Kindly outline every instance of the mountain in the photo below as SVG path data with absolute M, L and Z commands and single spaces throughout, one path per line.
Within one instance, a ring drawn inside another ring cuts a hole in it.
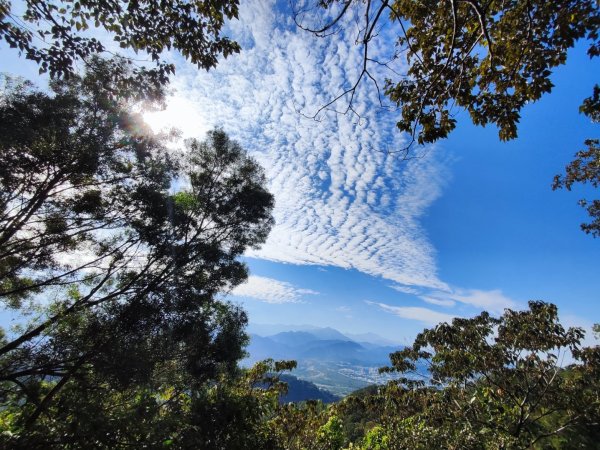
M 385 365 L 389 362 L 389 354 L 400 347 L 384 347 L 359 343 L 349 340 L 322 340 L 311 334 L 304 332 L 287 332 L 267 337 L 255 335 L 250 335 L 250 343 L 246 350 L 249 354 L 244 363 L 248 365 L 267 358 L 280 359 L 310 360 L 376 364 L 380 366 Z
M 367 350 L 358 343 L 351 341 L 325 340 L 308 342 L 306 348 L 300 355 L 301 359 L 311 359 L 335 361 L 360 361 L 363 354 Z
M 374 333 L 351 334 L 347 333 L 344 335 L 351 339 L 364 345 L 365 344 L 379 346 L 398 346 L 398 343 L 388 339 L 382 337 Z
M 279 359 L 294 359 L 291 356 L 293 349 L 289 346 L 267 337 L 251 334 L 250 337 L 250 343 L 246 350 L 250 355 L 243 361 L 244 365 L 250 365 L 254 363 L 268 358 Z
M 381 384 L 393 378 L 393 376 L 379 374 L 380 367 L 389 365 L 389 354 L 400 349 L 400 346 L 383 346 L 368 342 L 356 342 L 333 328 L 313 328 L 309 330 L 291 330 L 279 332 L 269 336 L 251 335 L 250 343 L 246 350 L 250 355 L 242 362 L 246 366 L 267 358 L 296 360 L 298 364 L 297 369 L 292 373 L 299 379 L 312 382 L 319 388 L 324 389 L 336 395 L 343 396 L 355 390 L 371 384 Z
M 256 334 L 262 336 L 269 336 L 274 335 L 278 333 L 290 331 L 303 331 L 312 332 L 310 331 L 324 329 L 313 325 L 300 325 L 278 324 L 262 324 L 253 322 L 249 322 L 247 329 L 247 332 L 251 334 Z
M 277 343 L 285 345 L 291 347 L 296 347 L 305 345 L 311 342 L 318 341 L 319 337 L 315 334 L 304 331 L 290 331 L 286 332 L 282 332 L 268 337 L 268 338 Z
M 321 340 L 332 340 L 351 341 L 353 340 L 346 335 L 330 327 L 324 328 L 317 328 L 312 330 L 308 330 L 311 334 L 315 336 Z
M 321 339 L 352 340 L 356 342 L 365 342 L 371 344 L 387 346 L 399 344 L 397 342 L 384 338 L 372 332 L 368 333 L 357 334 L 342 332 L 329 327 L 322 328 L 311 325 L 262 324 L 258 323 L 250 322 L 247 328 L 247 333 L 263 336 L 272 336 L 280 333 L 293 331 L 298 332 L 298 331 L 307 332 Z
M 286 382 L 288 385 L 288 391 L 286 395 L 280 397 L 280 403 L 299 402 L 309 400 L 320 400 L 324 403 L 332 403 L 340 400 L 340 398 L 325 390 L 318 388 L 314 383 L 304 380 L 303 380 L 291 375 L 284 374 L 280 376 L 280 380 Z

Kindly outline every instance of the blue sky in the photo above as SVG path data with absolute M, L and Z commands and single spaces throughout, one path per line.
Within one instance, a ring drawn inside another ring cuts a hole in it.
M 167 111 L 146 116 L 154 128 L 175 125 L 187 136 L 200 137 L 213 126 L 221 126 L 255 156 L 266 169 L 270 188 L 276 197 L 276 226 L 264 247 L 245 256 L 252 274 L 248 283 L 235 290 L 228 298 L 245 306 L 252 323 L 329 326 L 351 333 L 373 332 L 397 342 L 408 343 L 422 328 L 456 316 L 469 317 L 485 309 L 498 314 L 506 307 L 522 308 L 530 298 L 556 302 L 566 323 L 588 327 L 600 318 L 600 271 L 597 266 L 600 242 L 581 232 L 578 225 L 587 218 L 577 203 L 578 198 L 595 195 L 591 189 L 551 192 L 552 176 L 561 172 L 587 137 L 598 137 L 598 128 L 577 112 L 582 100 L 590 94 L 600 68 L 598 62 L 590 62 L 582 44 L 570 53 L 568 65 L 555 71 L 553 93 L 523 110 L 518 140 L 500 144 L 495 128 L 474 128 L 465 114 L 458 114 L 459 126 L 449 139 L 416 152 L 424 156 L 407 162 L 387 151 L 401 148 L 407 139 L 395 131 L 396 113 L 379 110 L 372 86 L 365 84 L 358 90 L 355 106 L 362 118 L 325 112 L 317 122 L 308 118 L 348 81 L 354 79 L 360 60 L 359 48 L 352 45 L 353 39 L 318 40 L 294 28 L 288 13 L 267 1 L 251 1 L 243 4 L 239 22 L 231 24 L 231 34 L 243 44 L 243 52 L 222 62 L 215 71 L 201 72 L 172 55 L 178 67 Z M 36 67 L 17 59 L 15 53 L 1 44 L 2 70 L 17 72 L 36 81 Z M 382 44 L 373 48 L 376 55 L 384 55 L 391 49 Z

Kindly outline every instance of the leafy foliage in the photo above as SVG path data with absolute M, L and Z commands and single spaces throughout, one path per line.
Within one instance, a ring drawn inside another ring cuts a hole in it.
M 32 319 L 19 329 L 4 333 L 0 347 L 0 400 L 3 405 L 19 405 L 18 426 L 30 430 L 64 389 L 104 392 L 146 386 L 167 360 L 198 385 L 234 372 L 248 338 L 243 331 L 248 318 L 240 308 L 214 298 L 217 293 L 235 286 L 247 278 L 247 268 L 236 259 L 246 248 L 261 245 L 272 225 L 273 197 L 265 189 L 263 170 L 220 130 L 210 132 L 206 141 L 189 140 L 185 152 L 167 150 L 164 137 L 152 135 L 126 101 L 114 99 L 109 72 L 114 64 L 96 60 L 94 70 L 85 77 L 53 82 L 53 95 L 33 90 L 28 84 L 13 84 L 4 91 L 0 105 L 0 245 L 0 299 L 18 314 Z
M 587 139 L 584 143 L 587 148 L 576 153 L 575 158 L 566 168 L 566 174 L 564 178 L 559 175 L 555 176 L 553 186 L 554 190 L 562 188 L 570 190 L 575 183 L 589 183 L 595 188 L 600 187 L 600 139 Z M 585 223 L 581 225 L 583 231 L 590 234 L 595 237 L 600 236 L 600 199 L 595 199 L 591 201 L 583 199 L 578 202 L 581 206 L 586 208 L 589 215 L 593 220 L 589 223 Z M 593 95 L 585 100 L 579 110 L 588 117 L 595 123 L 600 123 L 600 85 L 594 87 Z
M 330 0 L 313 2 L 315 6 L 331 10 L 329 14 L 309 14 L 311 0 L 295 2 L 295 21 L 301 28 L 322 37 L 337 33 L 340 27 L 353 25 L 354 20 L 344 20 L 344 16 L 352 16 L 358 24 L 355 42 L 364 50 L 357 80 L 317 111 L 314 117 L 337 102 L 347 101 L 345 112 L 357 113 L 352 104 L 359 84 L 364 81 L 373 83 L 381 100 L 381 90 L 402 111 L 396 127 L 411 136 L 410 143 L 399 151 L 407 157 L 414 142 L 425 145 L 447 137 L 456 126 L 455 108 L 466 110 L 475 125 L 497 125 L 501 141 L 517 138 L 521 110 L 527 104 L 538 100 L 553 89 L 551 78 L 553 69 L 566 63 L 567 52 L 580 39 L 588 39 L 590 59 L 600 55 L 600 11 L 597 0 L 562 0 L 558 1 L 526 0 L 443 0 L 385 0 L 360 2 L 353 0 Z M 567 166 L 565 177 L 556 176 L 552 189 L 565 188 L 570 189 L 574 183 L 588 183 L 598 188 L 600 159 L 597 139 L 587 139 L 586 149 L 576 153 L 574 161 Z M 389 60 L 376 59 L 371 51 L 385 26 L 396 33 L 396 50 Z M 597 237 L 600 233 L 600 200 L 582 200 L 578 203 L 587 209 L 592 221 L 581 225 L 583 231 Z M 596 86 L 591 97 L 585 100 L 579 110 L 598 123 L 600 112 L 600 87 Z M 379 87 L 377 71 L 390 69 L 383 89 Z
M 15 402 L 0 412 L 0 422 L 5 430 L 0 441 L 11 448 L 92 448 L 105 449 L 140 448 L 161 448 L 182 449 L 197 448 L 254 450 L 259 449 L 281 449 L 276 432 L 266 424 L 278 408 L 277 398 L 285 391 L 285 386 L 274 373 L 294 367 L 288 362 L 263 361 L 250 369 L 219 377 L 210 383 L 198 383 L 191 379 L 171 360 L 159 366 L 149 382 L 121 388 L 96 379 L 97 375 L 90 371 L 76 383 L 69 383 L 32 428 L 23 433 L 18 420 L 22 413 Z
M 299 404 L 290 403 L 281 405 L 270 424 L 278 435 L 278 440 L 283 448 L 287 450 L 301 450 L 305 449 L 326 450 L 331 448 L 333 444 L 338 449 L 343 438 L 339 421 L 331 408 L 327 408 L 321 402 L 310 400 Z
M 226 57 L 241 50 L 239 45 L 221 34 L 226 19 L 237 19 L 239 2 L 235 0 L 212 0 L 203 2 L 140 0 L 131 2 L 84 0 L 72 1 L 33 0 L 25 2 L 24 12 L 20 16 L 9 0 L 1 0 L 0 5 L 0 36 L 13 48 L 17 48 L 25 57 L 38 63 L 41 72 L 49 72 L 52 77 L 67 77 L 75 72 L 75 65 L 80 59 L 87 63 L 91 56 L 108 52 L 107 45 L 86 31 L 96 27 L 110 34 L 119 47 L 148 54 L 155 67 L 137 69 L 133 72 L 114 72 L 112 77 L 125 81 L 133 88 L 149 75 L 156 86 L 165 85 L 175 66 L 161 59 L 165 51 L 174 49 L 200 68 L 209 69 L 216 66 L 218 55 Z
M 447 136 L 457 125 L 452 111 L 455 106 L 466 109 L 475 125 L 498 125 L 500 140 L 515 139 L 521 110 L 526 104 L 538 100 L 553 87 L 550 77 L 552 69 L 566 62 L 567 51 L 580 37 L 590 40 L 589 54 L 592 58 L 600 53 L 599 35 L 600 15 L 596 0 L 563 0 L 550 2 L 539 0 L 451 0 L 441 1 L 387 0 L 362 2 L 346 0 L 314 2 L 319 6 L 333 10 L 331 15 L 306 15 L 309 8 L 304 1 L 296 5 L 296 21 L 299 26 L 320 36 L 334 34 L 344 22 L 352 26 L 355 21 L 341 19 L 354 13 L 359 25 L 355 41 L 364 50 L 361 71 L 356 83 L 336 98 L 334 102 L 344 98 L 351 103 L 360 80 L 372 81 L 379 92 L 374 69 L 391 68 L 390 61 L 376 60 L 369 48 L 380 35 L 379 29 L 387 25 L 396 32 L 396 50 L 391 61 L 402 58 L 407 64 L 402 74 L 392 69 L 384 87 L 385 94 L 400 107 L 402 113 L 396 127 L 410 134 L 420 144 L 434 142 Z M 318 17 L 312 24 L 310 17 Z
M 386 385 L 360 391 L 326 408 L 317 404 L 289 405 L 281 410 L 275 421 L 285 448 L 296 449 L 340 448 L 370 450 L 419 449 L 526 449 L 597 448 L 600 431 L 600 388 L 599 383 L 600 347 L 582 348 L 583 330 L 576 328 L 565 328 L 560 324 L 555 305 L 537 301 L 529 303 L 529 309 L 524 311 L 507 310 L 501 317 L 495 318 L 486 313 L 470 319 L 454 319 L 452 323 L 443 323 L 418 335 L 413 345 L 391 355 L 392 365 L 384 370 L 400 373 L 399 379 Z M 416 372 L 424 360 L 428 365 L 427 373 Z M 573 365 L 562 365 L 565 357 L 573 358 Z
M 575 429 L 591 429 L 597 426 L 600 403 L 598 396 L 598 347 L 583 349 L 579 346 L 584 332 L 576 328 L 565 329 L 559 324 L 556 306 L 541 302 L 530 302 L 527 311 L 507 311 L 498 320 L 485 313 L 471 319 L 454 319 L 452 324 L 441 324 L 418 335 L 413 345 L 392 355 L 392 370 L 407 374 L 414 370 L 415 361 L 422 358 L 429 362 L 430 381 L 437 389 L 413 389 L 424 384 L 406 377 L 399 382 L 408 387 L 390 391 L 399 402 L 420 403 L 424 406 L 421 412 L 407 417 L 390 418 L 385 427 L 391 432 L 392 448 L 430 448 L 436 444 L 446 448 L 528 448 L 537 444 L 544 445 L 556 436 L 563 437 Z M 565 369 L 560 366 L 566 351 L 577 362 Z

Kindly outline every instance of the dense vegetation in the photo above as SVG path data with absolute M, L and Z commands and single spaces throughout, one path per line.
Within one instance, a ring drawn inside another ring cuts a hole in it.
M 160 105 L 172 66 L 160 60 L 163 50 L 173 47 L 204 69 L 215 66 L 217 56 L 239 51 L 238 45 L 219 34 L 226 18 L 237 17 L 237 2 L 130 2 L 126 8 L 120 2 L 27 1 L 23 21 L 16 20 L 10 4 L 0 0 L 0 36 L 54 76 L 47 92 L 21 80 L 4 77 L 0 103 L 0 301 L 20 325 L 0 332 L 0 446 L 4 448 L 41 448 L 359 449 L 418 449 L 595 448 L 600 440 L 600 347 L 582 347 L 583 330 L 561 326 L 555 306 L 537 300 L 524 311 L 507 311 L 498 319 L 485 312 L 471 319 L 456 319 L 419 333 L 413 345 L 392 354 L 388 371 L 399 375 L 398 380 L 327 406 L 321 402 L 279 403 L 286 390 L 280 374 L 295 367 L 294 361 L 264 361 L 247 370 L 237 366 L 247 344 L 245 311 L 217 297 L 247 279 L 247 270 L 237 257 L 264 242 L 273 224 L 271 213 L 274 203 L 260 166 L 221 130 L 212 130 L 205 141 L 188 140 L 185 149 L 170 149 L 168 135 L 156 135 L 140 120 L 139 101 Z M 392 22 L 410 21 L 411 27 L 399 43 L 409 47 L 410 77 L 402 82 L 388 82 L 387 94 L 403 107 L 399 129 L 412 132 L 420 143 L 444 138 L 455 126 L 447 107 L 452 101 L 468 109 L 476 124 L 497 123 L 502 138 L 515 138 L 520 107 L 550 90 L 550 69 L 564 62 L 564 54 L 580 36 L 591 39 L 590 56 L 598 56 L 597 9 L 593 2 L 488 2 L 485 8 L 477 1 L 417 2 L 383 2 L 363 31 L 365 50 L 381 13 L 389 8 Z M 157 66 L 132 68 L 131 60 L 97 58 L 106 48 L 97 40 L 77 35 L 92 21 L 112 34 L 122 47 L 148 52 Z M 598 141 L 589 140 L 563 178 L 556 178 L 555 188 L 588 181 L 598 187 Z M 597 122 L 599 89 L 583 105 L 581 111 Z M 594 221 L 585 230 L 597 235 L 600 206 L 585 203 Z M 32 31 L 22 23 L 41 27 L 34 31 L 51 42 L 37 48 Z M 75 61 L 84 59 L 86 74 L 76 73 Z M 341 2 L 342 15 L 354 2 Z M 323 1 L 319 6 L 330 7 L 337 2 Z M 453 20 L 445 21 L 448 4 Z M 372 5 L 365 3 L 369 20 Z
M 11 432 L 3 438 L 28 445 L 70 444 L 89 435 L 87 429 L 102 432 L 95 422 L 108 415 L 125 416 L 162 397 L 170 408 L 181 395 L 202 396 L 219 379 L 236 384 L 237 362 L 244 354 L 246 314 L 238 307 L 216 299 L 216 294 L 234 287 L 247 277 L 247 268 L 236 259 L 246 248 L 263 243 L 272 224 L 273 197 L 265 190 L 262 169 L 219 129 L 209 133 L 207 141 L 187 141 L 185 152 L 167 149 L 164 136 L 152 135 L 126 101 L 114 96 L 109 73 L 116 64 L 98 60 L 86 77 L 52 82 L 52 94 L 35 90 L 27 84 L 8 80 L 0 102 L 0 181 L 3 185 L 0 200 L 0 299 L 20 319 L 21 327 L 2 333 L 0 345 L 0 391 L 4 426 Z M 108 432 L 100 442 L 110 448 L 121 439 Z M 124 406 L 122 412 L 115 411 L 116 404 Z
M 15 5 L 7 0 L 1 0 L 0 5 L 0 38 L 39 65 L 40 73 L 48 72 L 52 77 L 68 77 L 77 73 L 77 66 L 81 61 L 87 67 L 97 55 L 109 56 L 114 54 L 104 40 L 86 31 L 100 28 L 121 49 L 130 51 L 124 60 L 130 70 L 122 71 L 115 70 L 110 73 L 111 79 L 122 87 L 131 90 L 128 95 L 147 94 L 167 84 L 176 66 L 164 57 L 163 53 L 172 49 L 179 51 L 184 57 L 199 67 L 207 70 L 216 66 L 219 55 L 225 57 L 240 50 L 239 44 L 221 33 L 227 19 L 237 18 L 239 1 L 235 0 L 192 2 L 177 0 L 162 1 L 146 0 L 128 2 L 85 0 L 72 1 L 34 0 Z M 132 52 L 146 54 L 150 59 L 145 61 L 136 56 L 132 56 Z
M 350 412 L 360 407 L 366 412 L 370 411 L 374 423 L 363 437 L 362 448 L 593 448 L 597 446 L 599 434 L 600 390 L 598 374 L 600 350 L 597 346 L 593 348 L 581 348 L 582 331 L 574 328 L 564 329 L 558 319 L 556 307 L 542 302 L 531 302 L 527 311 L 507 311 L 499 318 L 492 318 L 486 312 L 472 319 L 454 319 L 452 324 L 441 324 L 418 335 L 412 346 L 391 355 L 392 366 L 386 369 L 405 375 L 396 383 L 391 383 L 377 392 L 349 403 Z M 427 361 L 428 374 L 415 373 L 415 361 Z M 560 362 L 571 355 L 573 365 L 561 366 Z

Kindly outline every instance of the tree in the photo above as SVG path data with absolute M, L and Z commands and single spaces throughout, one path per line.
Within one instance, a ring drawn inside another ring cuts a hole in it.
M 269 422 L 278 409 L 278 398 L 286 387 L 278 378 L 280 371 L 287 370 L 294 365 L 289 362 L 262 361 L 250 369 L 240 370 L 234 374 L 222 375 L 208 383 L 197 383 L 170 360 L 160 365 L 149 382 L 124 387 L 96 380 L 97 375 L 90 370 L 80 382 L 68 384 L 35 424 L 24 433 L 17 422 L 20 412 L 17 401 L 0 411 L 0 424 L 5 431 L 0 436 L 0 445 L 6 448 L 74 448 L 117 449 L 132 448 L 209 449 L 222 450 L 236 449 L 243 450 L 274 450 L 283 448 L 274 429 Z
M 333 409 L 325 405 L 320 401 L 310 400 L 299 404 L 289 403 L 281 405 L 271 421 L 271 426 L 277 434 L 280 445 L 287 450 L 319 450 L 340 449 L 343 442 L 343 436 L 340 422 Z
M 589 41 L 588 55 L 592 58 L 600 56 L 600 9 L 596 0 L 563 0 L 550 2 L 539 0 L 440 0 L 384 0 L 359 2 L 354 0 L 325 0 L 313 2 L 317 9 L 327 8 L 331 14 L 313 13 L 310 0 L 295 2 L 295 20 L 298 26 L 319 36 L 335 34 L 342 27 L 359 23 L 354 41 L 362 47 L 362 62 L 358 77 L 343 91 L 316 111 L 315 117 L 338 102 L 346 101 L 345 113 L 356 113 L 352 103 L 360 82 L 373 82 L 382 106 L 381 91 L 401 110 L 397 128 L 410 135 L 409 144 L 398 151 L 408 157 L 414 143 L 427 144 L 447 137 L 456 126 L 455 109 L 465 109 L 475 125 L 497 125 L 501 141 L 517 138 L 521 109 L 527 104 L 538 100 L 554 88 L 551 80 L 552 70 L 566 62 L 567 52 L 579 40 L 584 38 Z M 597 139 L 589 139 L 584 142 L 587 148 L 577 153 L 574 161 L 568 165 L 564 179 L 557 175 L 552 189 L 564 188 L 571 189 L 572 184 L 589 182 L 597 188 L 600 160 Z M 387 27 L 396 34 L 394 51 L 386 61 L 375 58 L 370 50 L 375 40 L 386 34 L 380 30 Z M 579 203 L 587 209 L 592 221 L 580 227 L 596 238 L 600 233 L 600 200 L 584 200 Z M 592 96 L 585 100 L 580 109 L 596 123 L 599 119 L 599 89 L 596 85 Z M 388 70 L 384 86 L 380 88 L 377 71 Z M 351 16 L 357 20 L 347 20 Z
M 566 166 L 566 174 L 564 178 L 559 175 L 555 176 L 552 188 L 554 190 L 562 188 L 570 190 L 575 183 L 589 183 L 595 188 L 600 187 L 600 139 L 587 139 L 584 143 L 587 148 L 576 153 L 573 161 Z M 583 199 L 578 202 L 581 206 L 586 208 L 588 213 L 592 220 L 590 223 L 581 224 L 582 230 L 594 237 L 600 237 L 600 199 L 595 199 L 589 202 Z M 596 85 L 592 96 L 585 100 L 579 110 L 588 117 L 595 123 L 600 123 L 600 86 Z
M 213 0 L 198 2 L 179 0 L 160 1 L 154 0 L 141 0 L 129 2 L 84 0 L 72 1 L 33 0 L 27 1 L 22 14 L 7 0 L 0 0 L 0 38 L 40 65 L 40 72 L 49 72 L 52 78 L 69 76 L 76 72 L 75 64 L 80 60 L 87 64 L 92 56 L 110 52 L 107 46 L 100 40 L 85 32 L 92 26 L 108 33 L 119 47 L 148 54 L 154 66 L 137 68 L 132 72 L 113 73 L 114 77 L 129 75 L 119 79 L 134 87 L 149 75 L 155 86 L 166 85 L 170 74 L 174 73 L 174 65 L 162 59 L 163 52 L 173 49 L 178 51 L 187 59 L 200 68 L 209 69 L 216 66 L 219 55 L 226 57 L 240 50 L 239 44 L 222 35 L 222 29 L 227 19 L 237 18 L 239 1 L 235 0 Z M 128 63 L 134 63 L 134 58 L 128 58 Z
M 169 151 L 164 136 L 152 135 L 122 97 L 112 95 L 118 89 L 109 73 L 123 63 L 95 60 L 87 77 L 52 82 L 53 95 L 35 90 L 29 84 L 9 82 L 0 102 L 0 300 L 22 318 L 20 328 L 3 333 L 0 345 L 0 400 L 5 405 L 16 400 L 22 413 L 20 425 L 30 429 L 63 389 L 93 374 L 92 379 L 115 386 L 131 386 L 149 381 L 159 365 L 171 360 L 199 384 L 236 370 L 236 363 L 244 354 L 246 315 L 240 308 L 214 298 L 216 294 L 236 286 L 247 278 L 247 268 L 236 259 L 248 248 L 263 243 L 272 225 L 273 196 L 266 191 L 264 174 L 258 164 L 221 130 L 210 131 L 207 141 L 189 140 L 186 151 Z
M 581 347 L 584 332 L 578 328 L 564 328 L 558 319 L 557 309 L 553 304 L 533 300 L 526 311 L 507 310 L 497 319 L 484 312 L 470 319 L 456 318 L 450 323 L 442 323 L 419 334 L 412 345 L 390 355 L 391 366 L 381 370 L 397 374 L 398 378 L 384 386 L 372 387 L 355 393 L 327 407 L 315 402 L 296 405 L 283 405 L 272 421 L 281 447 L 288 449 L 309 449 L 340 448 L 369 450 L 432 449 L 526 449 L 597 448 L 600 436 L 600 347 Z M 571 364 L 566 364 L 567 358 L 573 359 Z M 420 372 L 424 366 L 427 373 Z
M 598 378 L 600 367 L 600 347 L 584 348 L 580 346 L 583 330 L 575 328 L 565 329 L 558 320 L 556 306 L 541 302 L 530 302 L 527 311 L 506 310 L 500 318 L 494 318 L 485 312 L 471 319 L 455 318 L 451 324 L 443 323 L 418 335 L 413 345 L 391 355 L 392 366 L 386 370 L 404 375 L 386 394 L 389 410 L 381 417 L 391 448 L 542 448 L 553 448 L 553 444 L 581 442 L 583 446 L 597 444 L 600 404 Z M 425 380 L 415 379 L 416 362 L 425 360 L 429 366 L 428 379 L 432 387 L 426 387 Z M 566 368 L 560 364 L 569 353 L 576 362 Z M 414 414 L 405 405 L 418 405 Z
M 315 4 L 331 10 L 331 14 L 310 14 L 311 6 L 299 1 L 295 6 L 295 20 L 301 28 L 320 36 L 336 33 L 343 26 L 355 27 L 347 16 L 355 15 L 359 24 L 354 41 L 362 47 L 363 55 L 360 76 L 350 87 L 320 109 L 316 114 L 338 101 L 347 100 L 351 112 L 354 93 L 360 81 L 372 81 L 379 92 L 374 68 L 389 67 L 396 59 L 407 63 L 404 73 L 390 70 L 384 88 L 385 94 L 400 107 L 401 115 L 396 127 L 408 133 L 420 144 L 433 142 L 446 137 L 457 125 L 453 113 L 454 106 L 466 109 L 475 125 L 494 124 L 498 126 L 500 139 L 507 140 L 515 138 L 521 110 L 526 104 L 538 100 L 553 87 L 550 77 L 552 69 L 566 62 L 567 51 L 579 39 L 587 37 L 591 42 L 588 52 L 591 58 L 600 54 L 599 28 L 600 13 L 595 0 L 564 0 L 549 2 L 538 0 L 485 1 L 473 0 L 426 0 L 417 2 L 413 0 L 385 0 L 360 2 L 352 0 L 324 0 Z M 375 60 L 369 50 L 374 40 L 381 36 L 380 29 L 387 26 L 396 33 L 395 50 L 389 61 Z

